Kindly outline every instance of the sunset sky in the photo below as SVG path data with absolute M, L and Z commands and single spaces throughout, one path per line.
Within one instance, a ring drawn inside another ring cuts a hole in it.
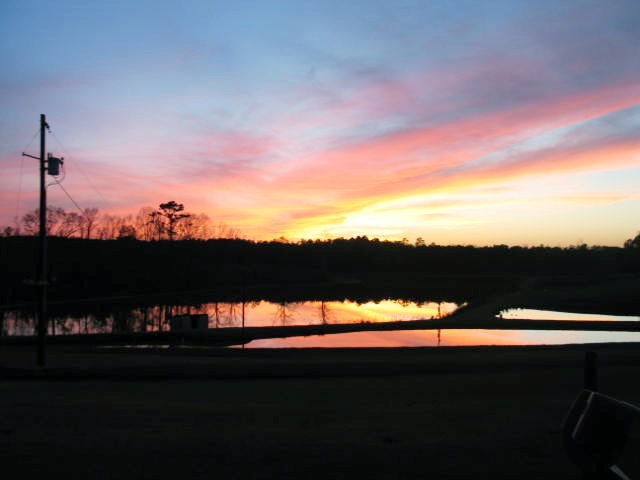
M 0 225 L 13 225 L 15 216 L 37 207 L 38 184 L 37 161 L 21 156 L 22 152 L 38 155 L 39 114 L 45 113 L 52 132 L 47 138 L 47 151 L 65 157 L 66 174 L 62 184 L 78 205 L 123 214 L 171 200 L 183 203 L 188 210 L 237 228 L 250 240 L 351 237 L 358 235 L 394 240 L 423 238 L 427 243 L 490 245 L 620 245 L 640 231 L 640 4 L 638 0 L 592 1 L 401 1 L 369 0 L 213 1 L 57 1 L 3 0 L 0 5 Z M 49 203 L 71 211 L 76 208 L 58 185 L 49 187 Z

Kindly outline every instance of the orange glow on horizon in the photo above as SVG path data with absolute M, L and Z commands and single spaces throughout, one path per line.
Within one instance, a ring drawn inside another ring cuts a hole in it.
M 301 155 L 278 156 L 279 150 L 286 150 L 296 141 L 281 131 L 271 137 L 263 135 L 213 134 L 193 149 L 203 155 L 213 147 L 232 156 L 266 156 L 271 159 L 264 164 L 223 161 L 219 163 L 184 162 L 180 167 L 171 166 L 169 172 L 157 171 L 152 178 L 138 173 L 123 177 L 115 170 L 103 169 L 102 179 L 107 185 L 102 191 L 104 197 L 119 198 L 121 190 L 130 192 L 125 202 L 103 208 L 103 212 L 134 216 L 142 206 L 156 207 L 161 202 L 175 199 L 184 204 L 190 213 L 206 213 L 215 225 L 224 223 L 250 240 L 268 240 L 284 237 L 290 240 L 364 236 L 395 241 L 405 238 L 430 237 L 438 229 L 438 243 L 479 243 L 481 226 L 492 220 L 485 213 L 492 207 L 517 209 L 526 184 L 561 175 L 640 167 L 640 140 L 629 135 L 584 142 L 565 134 L 552 141 L 545 137 L 594 119 L 640 105 L 640 90 L 618 85 L 536 103 L 475 114 L 431 125 L 408 128 L 356 139 Z M 584 191 L 581 197 L 557 194 L 544 201 L 566 203 L 569 198 L 597 199 L 611 202 L 639 199 L 630 195 L 615 196 L 606 191 Z M 169 164 L 170 154 L 152 151 L 153 159 L 161 158 Z M 464 211 L 483 207 L 483 215 L 472 217 Z M 521 192 L 509 191 L 513 182 L 517 182 Z M 397 97 L 395 93 L 389 96 L 389 109 Z M 89 155 L 80 148 L 76 156 Z M 83 183 L 69 186 L 87 189 Z

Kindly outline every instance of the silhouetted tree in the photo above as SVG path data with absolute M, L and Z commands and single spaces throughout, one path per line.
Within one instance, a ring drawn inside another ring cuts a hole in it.
M 81 227 L 81 216 L 74 212 L 68 213 L 61 207 L 51 206 L 47 208 L 46 223 L 46 235 L 66 237 L 70 237 L 79 232 Z M 21 221 L 24 232 L 28 235 L 37 235 L 39 232 L 39 208 L 29 212 L 22 217 Z
M 176 202 L 172 200 L 168 202 L 160 204 L 159 209 L 155 213 L 165 220 L 166 226 L 165 230 L 168 236 L 169 240 L 173 240 L 176 233 L 176 225 L 182 220 L 191 216 L 189 213 L 180 213 L 184 211 L 184 205 Z
M 140 208 L 134 219 L 134 226 L 136 230 L 136 237 L 141 240 L 150 241 L 154 239 L 154 235 L 157 229 L 153 221 L 153 217 L 155 210 L 149 206 Z
M 627 248 L 640 248 L 640 233 L 637 234 L 635 238 L 626 240 L 624 243 L 624 247 Z
M 74 212 L 67 213 L 62 210 L 59 223 L 56 231 L 52 233 L 54 235 L 68 238 L 81 233 L 82 225 L 82 216 Z
M 90 239 L 96 225 L 98 216 L 98 209 L 94 207 L 89 208 L 84 208 L 81 218 L 81 238 Z
M 135 239 L 136 237 L 136 232 L 135 228 L 131 225 L 122 225 L 119 229 L 118 235 L 118 239 Z
M 39 209 L 28 212 L 21 218 L 22 230 L 28 235 L 37 235 L 39 230 Z
M 105 240 L 110 240 L 119 238 L 120 232 L 123 226 L 131 225 L 133 222 L 132 215 L 127 215 L 123 216 L 112 214 L 105 214 L 100 219 L 100 223 L 97 229 L 97 238 Z
M 0 236 L 2 236 L 6 237 L 18 235 L 17 229 L 13 227 L 9 226 L 3 226 L 0 230 Z
M 213 228 L 213 232 L 210 238 L 231 239 L 241 239 L 242 235 L 239 229 L 232 228 L 223 222 L 219 222 L 217 226 Z
M 154 210 L 149 215 L 148 224 L 151 230 L 151 236 L 150 240 L 159 240 L 162 238 L 165 231 L 164 219 L 159 212 Z
M 213 230 L 210 219 L 206 214 L 202 213 L 200 214 L 191 214 L 178 223 L 176 231 L 178 238 L 185 240 L 196 239 L 202 240 L 212 238 L 213 234 Z

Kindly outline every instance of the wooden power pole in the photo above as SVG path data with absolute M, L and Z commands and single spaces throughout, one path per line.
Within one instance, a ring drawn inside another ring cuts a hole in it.
M 45 115 L 41 113 L 40 118 L 40 196 L 39 215 L 40 213 L 39 228 L 40 251 L 39 258 L 39 278 L 37 282 L 38 292 L 38 313 L 37 336 L 37 365 L 41 366 L 45 366 L 45 351 L 47 327 L 48 320 L 47 315 L 47 238 L 46 223 L 47 217 L 45 176 L 46 168 L 45 140 L 46 136 L 45 129 L 49 127 L 46 122 Z
M 39 160 L 40 168 L 39 230 L 39 258 L 37 278 L 34 283 L 37 288 L 38 315 L 37 320 L 37 366 L 44 366 L 46 362 L 45 351 L 48 324 L 47 307 L 47 288 L 48 284 L 47 263 L 47 207 L 45 174 L 57 176 L 63 159 L 50 156 L 46 157 L 46 131 L 49 127 L 44 114 L 40 114 L 40 153 L 39 157 L 23 153 L 23 155 Z

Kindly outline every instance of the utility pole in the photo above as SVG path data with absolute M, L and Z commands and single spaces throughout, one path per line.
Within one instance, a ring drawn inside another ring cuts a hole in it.
M 39 233 L 40 247 L 39 264 L 38 299 L 37 354 L 37 366 L 45 366 L 45 352 L 47 325 L 48 321 L 47 314 L 47 247 L 46 216 L 47 212 L 46 201 L 46 192 L 45 175 L 46 169 L 45 148 L 45 139 L 46 137 L 45 128 L 50 128 L 46 122 L 45 115 L 41 113 L 40 118 L 40 182 Z
M 40 164 L 40 190 L 39 213 L 39 243 L 40 243 L 39 254 L 38 279 L 34 282 L 38 290 L 37 297 L 38 308 L 37 329 L 37 366 L 44 366 L 46 361 L 45 352 L 48 319 L 47 312 L 47 288 L 48 284 L 47 265 L 47 231 L 46 227 L 47 215 L 47 211 L 45 173 L 48 171 L 49 175 L 57 176 L 63 159 L 54 157 L 50 155 L 46 158 L 46 134 L 45 130 L 49 128 L 44 114 L 40 114 L 40 155 L 37 157 L 23 153 L 23 156 L 27 156 L 39 160 Z

